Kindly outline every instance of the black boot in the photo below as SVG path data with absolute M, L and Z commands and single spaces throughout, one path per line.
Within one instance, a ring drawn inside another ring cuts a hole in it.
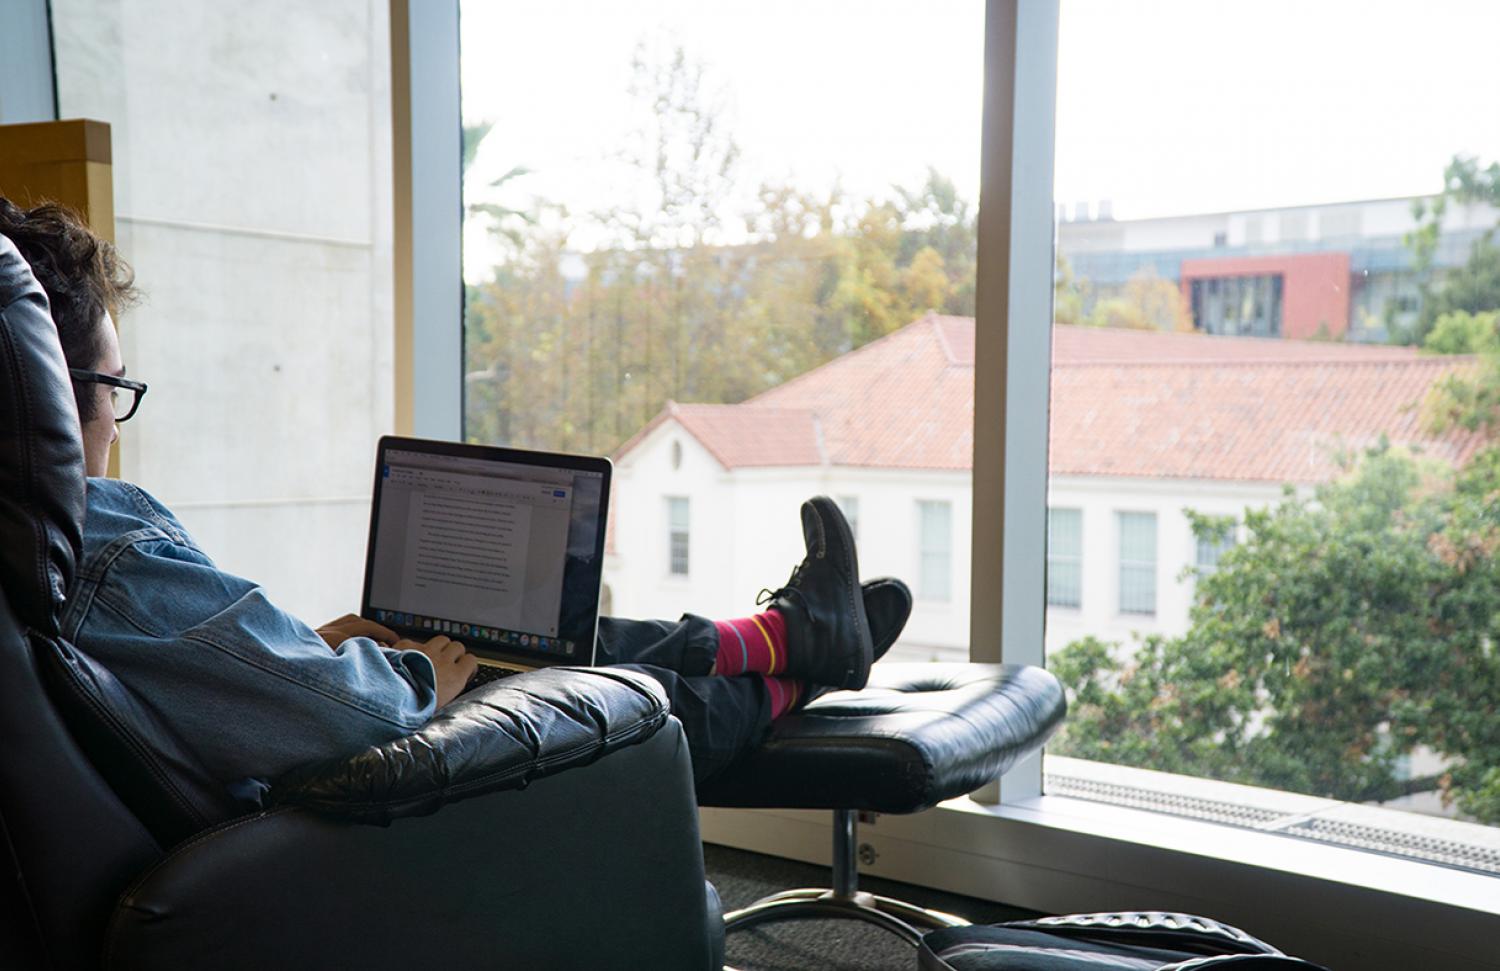
M 858 690 L 865 686 L 873 659 L 873 645 L 858 576 L 857 556 L 851 530 L 833 500 L 820 495 L 805 502 L 800 509 L 807 555 L 783 588 L 770 594 L 770 606 L 778 610 L 787 624 L 789 662 L 784 674 L 817 685 Z
M 862 595 L 872 636 L 873 659 L 877 663 L 900 636 L 912 608 L 912 595 L 907 585 L 897 578 L 878 578 L 861 584 Z M 800 711 L 814 700 L 835 689 L 828 686 L 808 684 L 793 706 L 792 711 Z
M 912 595 L 907 585 L 899 579 L 886 577 L 868 581 L 862 584 L 861 590 L 872 640 L 873 660 L 878 662 L 899 637 L 909 617 L 913 603 Z

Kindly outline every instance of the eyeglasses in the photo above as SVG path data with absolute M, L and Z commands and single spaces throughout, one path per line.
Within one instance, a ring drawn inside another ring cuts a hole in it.
M 110 399 L 114 422 L 125 422 L 135 414 L 148 387 L 146 383 L 133 381 L 112 375 L 81 369 L 69 369 L 69 373 L 75 381 L 107 385 L 111 388 Z M 131 392 L 128 396 L 120 392 L 123 391 Z

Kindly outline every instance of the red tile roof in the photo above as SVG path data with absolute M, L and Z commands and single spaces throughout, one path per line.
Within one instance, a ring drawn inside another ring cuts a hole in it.
M 1056 326 L 1054 330 L 1049 467 L 1054 474 L 1304 483 L 1326 480 L 1337 472 L 1336 453 L 1371 446 L 1384 438 L 1450 461 L 1462 461 L 1479 445 L 1476 435 L 1453 435 L 1436 440 L 1422 429 L 1419 404 L 1435 379 L 1470 365 L 1470 359 L 1423 356 L 1409 348 Z M 726 467 L 818 465 L 963 471 L 972 461 L 974 322 L 970 319 L 931 315 L 739 405 L 671 405 L 618 452 L 622 456 L 662 422 L 674 417 Z
M 720 464 L 727 468 L 762 466 L 799 466 L 824 464 L 825 458 L 821 449 L 818 417 L 813 410 L 718 404 L 681 404 L 669 401 L 665 409 L 615 452 L 617 459 L 627 454 L 665 421 L 674 419 L 706 448 Z

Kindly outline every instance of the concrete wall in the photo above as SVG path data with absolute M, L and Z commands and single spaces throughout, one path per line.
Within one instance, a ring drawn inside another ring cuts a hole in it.
M 753 611 L 756 591 L 779 585 L 803 555 L 797 508 L 806 497 L 820 493 L 858 499 L 857 540 L 862 577 L 897 575 L 915 587 L 918 573 L 918 500 L 952 502 L 952 598 L 946 602 L 917 600 L 900 649 L 906 658 L 951 659 L 968 653 L 972 506 L 969 474 L 837 467 L 800 467 L 726 470 L 678 423 L 668 420 L 617 462 L 614 502 L 615 544 L 604 571 L 614 613 L 623 616 L 674 617 L 686 611 L 724 618 Z M 1246 507 L 1273 504 L 1282 494 L 1275 485 L 1112 478 L 1056 477 L 1050 482 L 1049 505 L 1083 511 L 1082 599 L 1079 607 L 1047 610 L 1047 650 L 1055 650 L 1086 634 L 1124 642 L 1137 633 L 1177 634 L 1187 628 L 1194 583 L 1182 575 L 1196 561 L 1196 546 L 1184 509 L 1219 515 L 1240 515 Z M 1157 612 L 1153 615 L 1123 614 L 1118 610 L 1119 544 L 1117 515 L 1121 511 L 1157 514 Z M 669 575 L 666 496 L 688 497 L 691 503 L 690 576 Z M 673 468 L 673 443 L 681 448 L 681 464 Z
M 120 320 L 122 347 L 130 374 L 151 384 L 139 415 L 121 429 L 122 474 L 164 499 L 223 567 L 261 581 L 280 604 L 314 623 L 358 607 L 375 438 L 392 426 L 391 174 L 388 13 L 386 0 L 273 0 L 235 5 L 188 0 L 52 0 L 60 116 L 106 120 L 113 128 L 119 247 L 135 268 L 146 302 Z

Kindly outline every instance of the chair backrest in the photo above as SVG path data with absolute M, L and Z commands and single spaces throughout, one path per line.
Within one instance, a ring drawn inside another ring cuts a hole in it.
M 57 623 L 80 552 L 86 486 L 78 421 L 70 384 L 45 295 L 12 242 L 0 235 L 0 592 L 0 802 L 0 880 L 9 881 L 0 892 L 0 942 L 14 941 L 48 967 L 69 968 L 97 965 L 103 924 L 125 884 L 161 853 L 160 845 L 83 752 L 45 687 L 40 658 L 65 655 L 56 638 Z

